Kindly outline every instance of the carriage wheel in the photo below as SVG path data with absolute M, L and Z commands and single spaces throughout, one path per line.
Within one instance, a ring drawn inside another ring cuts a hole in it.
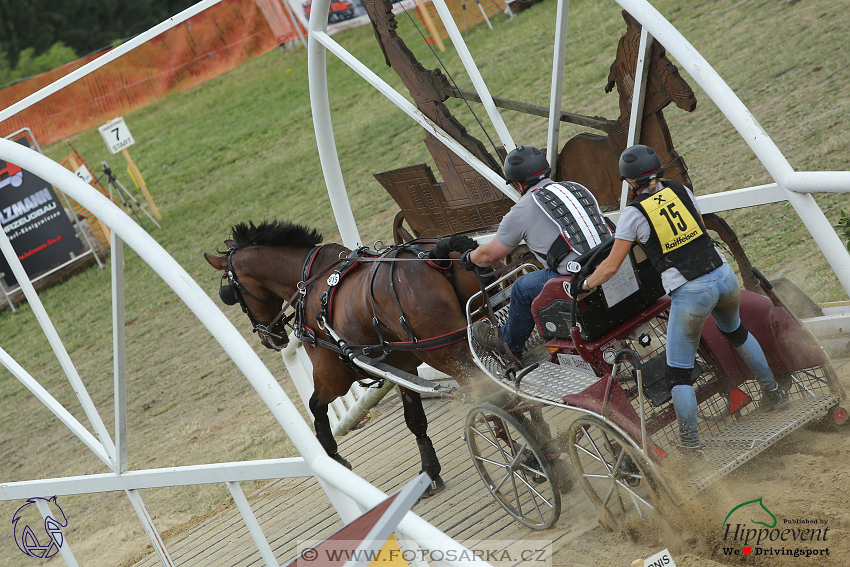
M 500 408 L 489 404 L 483 404 L 470 411 L 466 419 L 465 436 L 474 465 L 485 485 L 496 500 L 511 516 L 524 525 L 533 529 L 542 530 L 552 527 L 560 515 L 561 501 L 554 474 L 539 445 L 518 420 Z
M 658 488 L 646 461 L 638 450 L 602 420 L 591 416 L 577 418 L 571 425 L 569 431 L 571 457 L 578 477 L 588 496 L 595 505 L 599 514 L 600 523 L 613 530 L 623 528 L 627 523 L 635 520 L 652 523 L 658 518 L 657 503 L 659 499 Z

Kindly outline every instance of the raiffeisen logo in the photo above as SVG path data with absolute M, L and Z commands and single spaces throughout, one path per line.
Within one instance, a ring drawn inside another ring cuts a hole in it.
M 779 521 L 763 502 L 762 497 L 735 506 L 727 515 L 722 525 L 723 554 L 729 556 L 788 556 L 806 558 L 830 554 L 827 546 L 820 547 L 828 542 L 830 529 L 825 519 L 817 518 L 790 518 Z
M 22 168 L 8 162 L 0 162 L 7 164 L 4 168 L 0 170 L 0 190 L 10 184 L 13 187 L 20 187 L 23 182 L 23 173 Z

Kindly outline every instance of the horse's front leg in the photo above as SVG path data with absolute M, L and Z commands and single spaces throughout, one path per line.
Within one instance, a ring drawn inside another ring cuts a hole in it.
M 427 435 L 427 420 L 419 393 L 404 388 L 400 388 L 404 411 L 405 420 L 409 429 L 415 436 L 421 459 L 422 471 L 428 474 L 432 482 L 422 497 L 429 497 L 441 491 L 446 487 L 440 475 L 441 467 L 436 452 L 430 439 Z
M 309 409 L 314 418 L 314 425 L 317 439 L 330 457 L 339 462 L 348 469 L 352 469 L 351 464 L 338 453 L 338 446 L 333 435 L 328 416 L 328 408 L 331 401 L 323 401 L 315 390 L 309 401 Z

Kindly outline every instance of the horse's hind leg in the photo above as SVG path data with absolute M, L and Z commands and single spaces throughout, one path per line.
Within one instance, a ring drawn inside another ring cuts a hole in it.
M 427 435 L 427 420 L 419 393 L 404 388 L 400 388 L 404 411 L 405 421 L 409 429 L 415 436 L 421 459 L 422 471 L 428 474 L 432 482 L 422 497 L 429 497 L 443 490 L 445 486 L 444 482 L 440 476 L 441 467 L 436 452 L 430 439 Z
M 330 457 L 339 462 L 348 469 L 352 469 L 351 464 L 338 453 L 338 447 L 332 432 L 328 415 L 329 402 L 322 402 L 315 391 L 309 401 L 309 409 L 314 418 L 314 425 L 317 439 Z

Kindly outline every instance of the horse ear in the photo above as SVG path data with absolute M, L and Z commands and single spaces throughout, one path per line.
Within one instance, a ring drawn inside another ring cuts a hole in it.
M 224 241 L 224 243 L 228 249 L 231 249 L 235 247 L 236 245 L 235 241 L 233 240 L 228 239 Z
M 226 257 L 212 255 L 208 253 L 204 253 L 204 257 L 211 266 L 217 270 L 221 271 L 225 271 L 227 266 L 227 261 Z

